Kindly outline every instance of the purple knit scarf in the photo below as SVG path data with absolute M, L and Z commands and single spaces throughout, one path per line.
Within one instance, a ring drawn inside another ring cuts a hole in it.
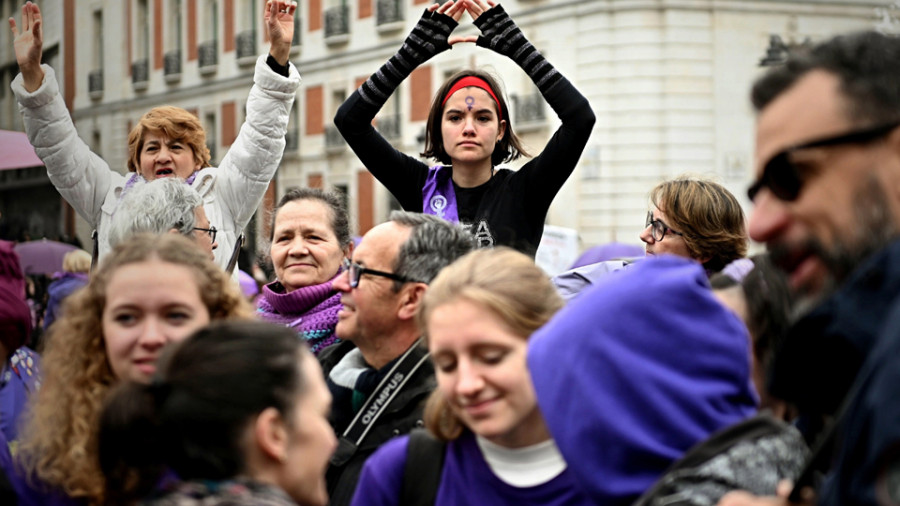
M 325 283 L 303 287 L 287 293 L 281 283 L 276 281 L 264 286 L 257 303 L 257 314 L 263 320 L 293 328 L 306 340 L 314 354 L 339 341 L 333 333 L 338 320 L 337 315 L 341 308 L 340 294 L 334 290 L 332 284 L 337 275 Z
M 430 168 L 427 178 L 423 187 L 423 213 L 437 216 L 453 223 L 458 223 L 458 211 L 456 198 L 452 180 L 452 166 L 438 165 Z

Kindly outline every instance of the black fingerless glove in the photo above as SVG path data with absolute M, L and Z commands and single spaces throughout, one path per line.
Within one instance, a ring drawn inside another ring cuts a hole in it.
M 562 77 L 526 38 L 519 28 L 500 5 L 497 5 L 482 13 L 474 22 L 483 35 L 479 36 L 476 42 L 478 46 L 488 48 L 513 60 L 529 75 L 541 91 L 545 92 Z
M 458 24 L 452 17 L 439 13 L 430 11 L 426 9 L 422 16 L 406 39 L 397 54 L 407 56 L 411 62 L 419 65 L 436 55 L 452 48 L 447 39 Z
M 359 91 L 360 95 L 365 102 L 377 109 L 383 106 L 387 99 L 405 78 L 409 76 L 416 67 L 424 63 L 434 56 L 451 48 L 448 40 L 449 36 L 458 24 L 452 17 L 432 11 L 426 10 L 396 54 L 389 59 L 379 70 L 360 86 Z

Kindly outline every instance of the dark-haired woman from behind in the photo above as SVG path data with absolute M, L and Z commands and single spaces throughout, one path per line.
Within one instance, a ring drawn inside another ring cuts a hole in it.
M 224 322 L 205 327 L 167 352 L 152 383 L 125 382 L 110 397 L 101 416 L 99 442 L 101 467 L 106 477 L 108 503 L 125 504 L 143 498 L 140 504 L 157 505 L 325 505 L 328 500 L 324 479 L 325 468 L 337 442 L 326 419 L 331 401 L 317 362 L 292 330 L 262 322 Z M 157 489 L 162 478 L 173 474 L 179 478 Z

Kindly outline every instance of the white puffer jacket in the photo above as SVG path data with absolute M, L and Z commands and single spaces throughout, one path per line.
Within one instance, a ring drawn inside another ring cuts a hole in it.
M 285 145 L 285 135 L 290 112 L 300 81 L 300 75 L 292 63 L 287 78 L 273 71 L 266 63 L 266 54 L 256 61 L 254 80 L 247 102 L 246 121 L 218 168 L 208 167 L 199 171 L 192 185 L 202 197 L 208 220 L 220 231 L 217 236 L 218 248 L 214 251 L 216 263 L 224 268 L 230 259 L 236 240 L 258 207 L 264 194 L 280 163 Z M 108 234 L 111 216 L 117 205 L 128 176 L 114 171 L 80 139 L 60 93 L 52 67 L 42 65 L 45 75 L 43 83 L 34 93 L 25 90 L 21 73 L 13 80 L 12 87 L 23 115 L 26 133 L 37 154 L 45 164 L 51 182 L 70 205 L 98 231 L 99 251 L 101 258 L 109 251 Z

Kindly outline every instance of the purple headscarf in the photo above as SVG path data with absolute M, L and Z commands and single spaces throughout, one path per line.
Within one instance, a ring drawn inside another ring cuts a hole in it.
M 711 434 L 753 415 L 759 402 L 751 381 L 751 356 L 749 336 L 742 322 L 713 297 L 702 265 L 672 255 L 646 259 L 612 276 L 605 277 L 567 305 L 530 339 L 528 361 L 538 400 L 549 429 L 580 485 L 598 505 L 628 505 L 649 488 L 677 458 Z

